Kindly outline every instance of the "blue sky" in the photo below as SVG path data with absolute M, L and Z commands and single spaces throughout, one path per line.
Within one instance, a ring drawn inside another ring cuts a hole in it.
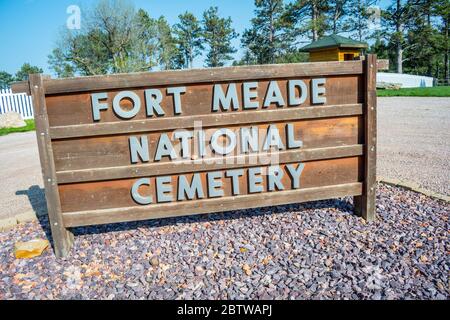
M 59 30 L 64 27 L 68 16 L 66 12 L 67 7 L 71 5 L 78 5 L 82 9 L 91 6 L 94 1 L 88 0 L 0 0 L 0 38 L 2 44 L 0 48 L 0 69 L 14 74 L 25 61 L 43 68 L 45 73 L 51 74 L 47 64 L 47 57 L 53 48 L 58 37 Z M 194 13 L 197 17 L 201 17 L 202 12 L 210 6 L 218 6 L 220 15 L 225 16 L 231 16 L 235 30 L 240 34 L 250 26 L 250 20 L 253 16 L 254 0 L 134 0 L 135 8 L 143 8 L 154 18 L 164 15 L 170 24 L 176 23 L 178 15 L 186 10 Z M 194 67 L 201 67 L 203 63 L 201 58 L 194 62 Z M 233 43 L 236 48 L 240 48 L 240 42 L 238 38 Z M 239 50 L 235 57 L 241 56 Z M 383 4 L 391 1 L 383 0 Z

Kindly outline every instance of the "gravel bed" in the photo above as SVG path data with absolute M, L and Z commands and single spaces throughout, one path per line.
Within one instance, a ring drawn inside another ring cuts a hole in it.
M 21 225 L 11 231 L 0 233 L 0 299 L 219 299 L 449 299 L 449 203 L 399 188 L 380 184 L 378 188 L 377 201 L 378 221 L 368 224 L 352 214 L 351 198 L 216 214 L 75 229 L 75 243 L 70 258 L 57 260 L 50 249 L 41 256 L 27 261 L 14 259 L 13 248 L 16 241 L 45 237 L 48 227 L 47 220 Z

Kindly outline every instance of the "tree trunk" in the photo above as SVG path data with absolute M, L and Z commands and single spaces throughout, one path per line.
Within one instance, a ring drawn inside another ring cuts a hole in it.
M 399 73 L 401 74 L 403 70 L 402 71 L 403 53 L 402 44 L 399 42 L 398 42 L 396 50 L 397 60 L 397 73 Z
M 270 63 L 274 64 L 274 27 L 273 10 L 274 10 L 272 6 L 271 8 L 270 17 L 270 32 L 269 37 L 270 51 L 270 55 L 269 60 L 270 58 Z
M 401 1 L 397 0 L 397 4 L 396 31 L 398 36 L 397 41 L 396 49 L 396 53 L 397 65 L 396 63 L 397 69 L 397 73 L 402 73 L 403 53 L 402 41 L 401 36 L 402 38 L 403 32 L 402 17 L 400 13 L 401 7 Z
M 312 40 L 315 41 L 318 39 L 317 21 L 317 7 L 314 1 L 312 4 L 311 11 L 312 9 L 311 15 L 312 13 Z
M 445 19 L 445 40 L 444 38 L 445 44 L 444 63 L 444 77 L 446 81 L 446 84 L 449 85 L 449 47 L 448 43 L 449 31 L 449 18 Z

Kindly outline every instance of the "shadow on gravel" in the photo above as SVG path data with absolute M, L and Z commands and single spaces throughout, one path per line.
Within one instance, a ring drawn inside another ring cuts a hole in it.
M 16 191 L 15 195 L 26 195 L 33 209 L 42 228 L 45 233 L 47 238 L 52 246 L 53 248 L 53 243 L 51 235 L 51 231 L 50 226 L 47 215 L 47 208 L 45 194 L 45 190 L 37 185 L 33 185 L 26 190 L 20 190 Z
M 243 218 L 249 218 L 259 216 L 277 214 L 281 214 L 293 211 L 301 211 L 307 209 L 316 209 L 337 208 L 347 214 L 353 214 L 353 204 L 350 197 L 347 198 L 318 201 L 287 205 L 232 211 L 218 213 L 202 214 L 190 216 L 185 216 L 152 220 L 148 220 L 133 222 L 120 223 L 92 226 L 71 228 L 75 236 L 82 235 L 96 234 L 125 231 L 141 228 L 152 228 L 195 223 L 210 222 L 222 220 L 231 220 Z
M 353 214 L 353 204 L 350 196 L 345 198 L 325 200 L 295 204 L 275 206 L 251 209 L 187 216 L 130 222 L 71 228 L 75 236 L 83 235 L 98 234 L 113 232 L 127 231 L 140 228 L 152 228 L 186 224 L 238 219 L 243 218 L 250 218 L 260 216 L 278 214 L 284 214 L 288 212 L 296 211 L 296 212 L 308 209 L 317 209 L 336 208 L 347 214 Z M 32 185 L 28 190 L 18 190 L 15 195 L 26 195 L 28 198 L 41 226 L 53 248 L 50 225 L 47 214 L 47 209 L 44 189 L 36 185 Z

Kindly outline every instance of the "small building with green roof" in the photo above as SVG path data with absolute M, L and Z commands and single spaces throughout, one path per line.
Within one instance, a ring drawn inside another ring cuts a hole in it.
M 348 61 L 357 59 L 362 53 L 362 51 L 368 47 L 367 43 L 353 40 L 349 38 L 343 37 L 336 34 L 333 34 L 322 38 L 309 44 L 300 49 L 300 51 L 309 52 L 309 62 L 332 61 Z

